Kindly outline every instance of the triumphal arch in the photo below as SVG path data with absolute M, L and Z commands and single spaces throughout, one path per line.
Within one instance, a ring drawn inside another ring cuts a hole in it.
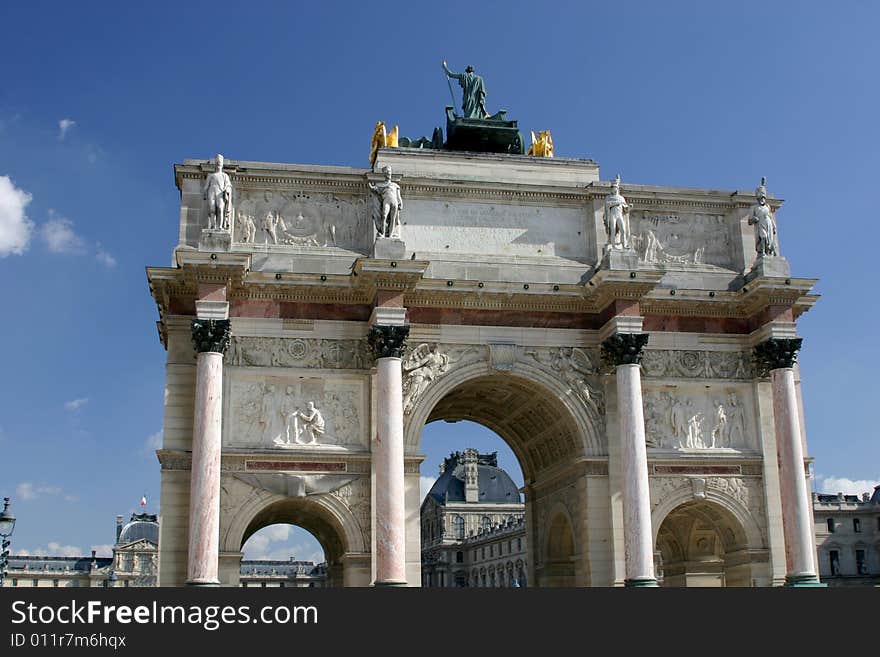
M 813 280 L 794 277 L 779 247 L 776 216 L 781 206 L 762 180 L 755 191 L 663 187 L 605 178 L 594 160 L 555 158 L 548 131 L 527 153 L 515 122 L 503 115 L 461 117 L 447 107 L 446 140 L 439 127 L 431 140 L 390 139 L 378 124 L 369 169 L 230 160 L 187 160 L 173 167 L 181 200 L 179 234 L 171 265 L 147 269 L 167 364 L 161 472 L 160 585 L 238 585 L 242 544 L 256 531 L 272 523 L 295 523 L 313 532 L 325 548 L 331 585 L 420 585 L 419 463 L 421 430 L 428 421 L 468 419 L 490 427 L 509 443 L 523 468 L 530 586 L 817 585 L 797 355 L 796 319 L 814 303 Z

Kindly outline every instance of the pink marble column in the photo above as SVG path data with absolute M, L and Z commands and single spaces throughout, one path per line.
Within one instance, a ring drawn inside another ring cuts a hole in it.
M 650 499 L 640 367 L 641 353 L 648 339 L 648 334 L 618 334 L 611 337 L 602 344 L 605 355 L 616 367 L 616 380 L 622 463 L 625 560 L 625 586 L 630 587 L 657 587 L 654 570 Z
M 218 570 L 219 550 L 221 439 L 223 354 L 229 337 L 229 320 L 209 320 L 193 321 L 193 339 L 198 353 L 197 360 L 189 517 L 188 571 L 187 586 L 219 586 Z
M 375 490 L 376 538 L 376 586 L 406 586 L 405 496 L 402 384 L 401 358 L 409 326 L 373 326 L 369 337 L 371 345 L 377 357 L 377 383 L 376 388 L 377 432 L 373 448 L 376 482 Z
M 798 338 L 770 339 L 756 347 L 757 360 L 770 370 L 774 415 L 774 424 L 780 473 L 780 487 L 787 569 L 786 584 L 792 586 L 817 586 L 819 582 L 812 540 L 813 524 L 812 506 L 808 494 L 801 429 L 793 367 L 802 340 Z

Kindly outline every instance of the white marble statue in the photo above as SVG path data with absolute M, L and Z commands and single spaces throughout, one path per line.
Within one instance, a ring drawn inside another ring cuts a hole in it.
M 374 219 L 378 236 L 388 238 L 400 238 L 400 214 L 402 210 L 402 199 L 399 185 L 392 181 L 392 170 L 388 165 L 381 169 L 385 175 L 385 181 L 377 184 L 368 183 L 369 188 L 377 195 L 378 199 L 379 210 Z
M 735 392 L 730 392 L 728 399 L 728 435 L 727 442 L 728 446 L 748 446 L 745 428 L 745 415 L 743 406 Z
M 753 208 L 748 218 L 748 223 L 755 226 L 755 241 L 756 251 L 759 256 L 778 256 L 777 228 L 773 212 L 767 201 L 766 178 L 762 177 L 761 184 L 757 187 L 755 192 L 758 202 Z
M 252 215 L 239 213 L 238 218 L 241 228 L 241 242 L 253 243 L 255 241 L 256 229 L 256 225 Z
M 287 229 L 282 216 L 278 213 L 269 211 L 264 218 L 262 225 L 267 234 L 266 243 L 271 238 L 273 244 L 278 244 L 277 228 L 280 226 L 282 231 L 286 231 Z
M 607 237 L 606 250 L 614 249 L 629 250 L 631 246 L 630 221 L 629 215 L 631 207 L 620 193 L 620 176 L 618 175 L 612 184 L 611 193 L 605 198 L 604 221 Z
M 711 448 L 722 447 L 729 447 L 729 435 L 727 427 L 728 421 L 726 412 L 722 403 L 716 400 L 715 405 L 716 409 L 715 414 L 715 423 L 712 429 L 711 436 Z
M 205 183 L 203 196 L 208 205 L 208 229 L 213 230 L 221 229 L 229 231 L 230 226 L 232 203 L 232 187 L 230 177 L 223 170 L 224 157 L 218 153 L 215 160 L 216 168 L 215 172 L 208 174 Z
M 407 358 L 403 364 L 403 371 L 406 378 L 404 389 L 403 404 L 404 412 L 408 414 L 412 411 L 413 407 L 429 384 L 448 369 L 449 358 L 441 353 L 438 345 L 429 348 L 427 344 L 420 344 Z
M 293 422 L 294 434 L 294 439 L 297 444 L 313 445 L 317 444 L 318 436 L 325 434 L 325 422 L 321 413 L 315 406 L 314 401 L 308 401 L 306 411 L 296 411 L 288 416 L 288 422 Z

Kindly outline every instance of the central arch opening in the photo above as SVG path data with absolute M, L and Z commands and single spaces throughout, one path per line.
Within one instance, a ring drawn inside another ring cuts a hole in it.
M 276 523 L 265 527 L 255 532 L 247 539 L 242 547 L 243 557 L 240 569 L 241 576 L 240 581 L 242 587 L 322 587 L 326 585 L 326 576 L 327 566 L 323 547 L 314 535 L 298 525 L 286 523 Z
M 424 399 L 410 419 L 420 427 L 414 442 L 425 457 L 421 472 L 422 586 L 475 587 L 572 586 L 586 584 L 583 544 L 570 518 L 579 514 L 575 506 L 584 502 L 569 495 L 560 499 L 560 488 L 569 486 L 565 478 L 587 442 L 572 411 L 573 395 L 566 396 L 566 390 L 552 390 L 538 382 L 504 372 L 472 376 Z
M 241 566 L 241 584 L 251 586 L 262 586 L 264 581 L 268 587 L 273 580 L 289 582 L 291 586 L 343 586 L 342 558 L 345 550 L 340 529 L 318 509 L 296 499 L 288 499 L 269 504 L 252 518 L 241 539 L 241 549 L 244 555 Z M 285 579 L 286 571 L 293 571 L 291 579 Z M 254 563 L 255 561 L 272 562 L 278 563 Z M 314 562 L 320 556 L 320 562 Z M 274 568 L 275 577 L 271 576 Z

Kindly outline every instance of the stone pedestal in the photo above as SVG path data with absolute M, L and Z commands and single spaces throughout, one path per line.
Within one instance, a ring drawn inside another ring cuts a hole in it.
M 391 238 L 377 237 L 374 247 L 374 252 L 373 257 L 377 259 L 402 260 L 405 256 L 405 245 L 404 241 L 398 238 Z
M 772 338 L 756 347 L 756 359 L 765 371 L 769 369 L 771 378 L 775 429 L 780 475 L 780 484 L 787 569 L 786 586 L 822 586 L 819 581 L 813 548 L 813 516 L 811 502 L 808 495 L 801 430 L 793 368 L 797 353 L 802 343 L 800 338 L 788 339 Z
M 638 255 L 635 250 L 631 249 L 624 250 L 611 248 L 611 249 L 606 248 L 605 252 L 599 266 L 599 269 L 632 271 L 638 269 Z
M 369 341 L 377 360 L 377 431 L 373 449 L 375 467 L 376 561 L 376 586 L 406 586 L 405 499 L 404 453 L 401 357 L 405 348 L 405 341 L 410 327 L 402 326 L 373 326 L 369 336 Z
M 745 276 L 745 282 L 747 283 L 756 278 L 763 277 L 789 278 L 791 274 L 790 266 L 786 258 L 779 256 L 770 256 L 764 255 L 758 257 L 753 266 Z
M 200 235 L 198 247 L 200 251 L 229 251 L 231 247 L 231 243 L 232 239 L 230 231 L 215 229 L 203 229 Z
M 192 329 L 195 346 L 198 353 L 197 360 L 189 514 L 189 530 L 187 586 L 219 586 L 218 570 L 219 548 L 220 490 L 223 354 L 228 343 L 230 324 L 228 320 L 194 320 Z
M 648 334 L 616 334 L 607 339 L 602 345 L 605 356 L 616 368 L 616 376 L 623 485 L 623 501 L 625 560 L 625 586 L 630 587 L 656 587 L 657 583 L 654 570 L 653 547 L 643 405 L 640 372 L 640 363 L 642 351 L 648 339 Z

